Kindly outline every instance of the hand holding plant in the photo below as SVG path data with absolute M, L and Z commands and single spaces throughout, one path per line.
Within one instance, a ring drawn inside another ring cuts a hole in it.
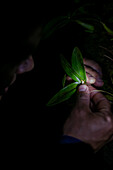
M 80 140 L 90 145 L 93 149 L 93 150 L 97 152 L 100 149 L 108 142 L 111 142 L 109 141 L 113 140 L 113 115 L 111 111 L 111 107 L 109 102 L 102 93 L 97 92 L 95 88 L 89 85 L 89 86 L 84 85 L 80 85 L 78 89 L 79 93 L 77 95 L 77 99 L 74 107 L 70 115 L 64 124 L 63 133 L 65 135 L 71 136 Z
M 47 106 L 51 106 L 62 102 L 69 99 L 76 91 L 77 86 L 81 84 L 86 84 L 86 82 L 92 84 L 94 84 L 96 86 L 101 86 L 103 85 L 103 81 L 101 79 L 102 74 L 101 69 L 98 64 L 91 60 L 83 59 L 82 55 L 80 51 L 77 47 L 75 47 L 72 53 L 72 57 L 71 59 L 72 65 L 70 65 L 66 59 L 62 56 L 61 58 L 61 62 L 62 66 L 66 73 L 64 77 L 62 82 L 63 86 L 63 89 L 62 89 L 54 96 L 52 98 L 48 103 Z M 66 79 L 72 83 L 70 83 L 66 87 Z M 67 73 L 68 77 L 66 78 L 66 75 Z
M 88 59 L 84 58 L 83 61 L 86 73 L 86 78 L 87 84 L 94 84 L 94 86 L 98 87 L 102 87 L 104 83 L 102 79 L 102 72 L 101 68 L 95 61 Z M 67 83 L 69 83 L 73 81 L 69 76 L 66 77 Z

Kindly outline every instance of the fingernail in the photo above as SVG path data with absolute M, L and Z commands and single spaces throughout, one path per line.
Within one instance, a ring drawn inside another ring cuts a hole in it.
M 89 77 L 89 82 L 90 84 L 94 84 L 96 80 L 94 79 L 96 78 L 91 77 L 90 79 Z
M 79 87 L 79 92 L 86 91 L 87 90 L 87 86 L 86 85 L 82 85 L 80 86 Z

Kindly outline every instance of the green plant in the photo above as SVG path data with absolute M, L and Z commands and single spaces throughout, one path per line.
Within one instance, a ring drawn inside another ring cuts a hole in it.
M 80 48 L 76 47 L 73 49 L 71 61 L 71 64 L 68 62 L 64 56 L 61 56 L 61 64 L 63 68 L 66 73 L 63 78 L 62 82 L 63 88 L 56 94 L 51 98 L 47 104 L 47 106 L 52 106 L 65 101 L 69 99 L 76 91 L 78 85 L 82 84 L 86 84 L 86 74 L 84 66 L 82 54 L 79 49 Z M 73 79 L 74 82 L 66 86 L 65 87 L 66 78 L 66 74 Z M 104 90 L 93 90 L 95 91 L 105 93 L 107 95 L 111 96 L 111 98 L 113 98 L 113 94 Z
M 47 23 L 45 25 L 43 29 L 42 38 L 43 40 L 48 38 L 52 35 L 57 31 L 62 29 L 68 25 L 68 24 L 72 23 L 76 23 L 83 27 L 84 29 L 85 27 L 85 32 L 92 33 L 93 33 L 95 29 L 93 25 L 90 24 L 83 21 L 83 19 L 81 20 L 82 19 L 76 16 L 72 13 L 73 14 L 68 14 L 64 16 L 58 16 L 52 19 Z
M 63 88 L 55 95 L 51 98 L 47 104 L 47 106 L 51 106 L 62 102 L 68 100 L 76 91 L 76 89 L 79 84 L 83 84 L 86 83 L 86 74 L 83 62 L 83 58 L 81 53 L 78 47 L 76 47 L 73 49 L 71 61 L 72 64 L 71 64 L 66 60 L 64 56 L 61 56 L 61 63 L 63 68 L 67 75 L 71 77 L 74 81 L 74 82 L 66 86 L 65 87 L 66 75 L 64 75 L 63 82 L 62 80 L 63 84 Z
M 90 14 L 89 8 L 90 4 L 82 4 L 82 5 L 75 7 L 74 11 L 68 11 L 68 13 L 64 16 L 58 16 L 54 18 L 47 23 L 46 24 L 43 30 L 43 39 L 49 38 L 51 35 L 55 34 L 56 31 L 61 30 L 66 28 L 66 26 L 70 24 L 70 26 L 75 26 L 79 25 L 84 28 L 83 31 L 93 34 L 83 34 L 87 37 L 85 39 L 89 38 L 89 43 L 87 40 L 87 42 L 84 46 L 86 51 L 88 50 L 88 55 L 89 53 L 93 60 L 94 59 L 98 56 L 94 49 L 98 47 L 94 45 L 97 43 L 97 39 L 100 41 L 96 44 L 100 46 L 101 40 L 102 42 L 104 38 L 104 44 L 107 37 L 107 39 L 108 39 L 110 35 L 110 42 L 113 41 L 113 30 L 106 25 L 105 23 L 106 23 L 101 16 L 97 15 L 94 16 Z M 74 64 L 70 65 L 64 57 L 62 55 L 61 60 L 61 62 L 64 69 L 66 73 L 62 81 L 63 87 L 48 103 L 47 106 L 49 106 L 57 104 L 69 99 L 76 91 L 77 86 L 80 84 L 84 84 L 85 82 L 83 78 L 79 72 L 81 69 L 80 67 L 77 71 L 77 66 L 73 67 Z M 108 101 L 112 95 L 112 100 L 113 102 L 113 97 L 112 93 L 113 93 L 112 89 L 113 81 L 113 73 L 111 65 L 109 68 L 109 62 L 106 62 L 105 65 L 107 71 L 108 71 L 109 76 L 110 77 L 106 76 L 106 71 L 104 74 L 104 86 L 102 90 L 99 91 L 107 94 L 105 95 L 108 97 Z M 70 76 L 75 82 L 74 83 L 67 86 L 65 86 L 66 78 L 66 74 Z M 100 60 L 103 66 L 104 64 L 104 60 L 101 55 L 101 52 L 99 52 L 100 57 L 97 58 L 97 61 Z M 113 61 L 113 59 L 108 56 L 109 55 L 104 55 L 104 57 L 108 58 Z M 75 33 L 74 31 L 73 36 L 76 36 L 76 32 L 80 30 L 75 29 Z M 89 45 L 91 48 L 86 48 L 88 43 L 93 45 Z M 80 1 L 77 0 L 76 4 Z M 65 65 L 67 65 L 67 68 L 65 68 Z M 111 93 L 107 92 L 107 91 L 111 91 L 111 92 Z M 78 51 L 80 52 L 79 48 Z M 77 48 L 78 47 L 74 48 L 77 49 Z M 78 55 L 77 52 L 76 55 Z M 76 60 L 79 61 L 79 60 L 80 59 Z
M 107 27 L 105 23 L 101 22 L 101 23 L 106 31 L 111 35 L 113 36 L 113 31 L 109 28 Z

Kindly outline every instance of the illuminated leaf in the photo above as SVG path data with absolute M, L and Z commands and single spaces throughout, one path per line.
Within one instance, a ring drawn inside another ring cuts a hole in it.
M 64 56 L 61 56 L 61 63 L 63 68 L 69 77 L 70 77 L 75 81 L 81 83 L 80 77 L 78 73 L 74 70 L 65 58 Z
M 47 106 L 50 106 L 55 105 L 64 101 L 68 100 L 76 91 L 76 87 L 80 84 L 82 83 L 83 85 L 86 81 L 86 73 L 84 67 L 82 55 L 80 51 L 77 47 L 75 47 L 72 54 L 72 67 L 69 63 L 65 58 L 64 56 L 61 56 L 61 62 L 62 66 L 66 73 L 63 78 L 62 83 L 64 88 L 60 90 L 57 94 L 53 96 L 47 104 Z M 66 86 L 65 87 L 66 78 L 66 74 L 74 80 L 75 82 L 70 84 Z
M 72 83 L 68 85 L 59 91 L 57 94 L 53 96 L 47 104 L 47 106 L 50 106 L 55 105 L 62 102 L 67 100 L 75 93 L 76 89 L 76 88 L 78 84 L 77 85 L 75 81 L 74 83 Z
M 87 82 L 86 81 L 86 74 L 84 66 L 83 59 L 82 55 L 78 47 L 75 47 L 72 54 L 72 66 L 75 71 L 76 69 L 76 71 L 80 77 L 79 77 L 81 81 Z

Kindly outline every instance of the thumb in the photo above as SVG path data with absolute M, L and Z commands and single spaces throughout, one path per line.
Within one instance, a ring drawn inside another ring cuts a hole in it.
M 89 89 L 87 85 L 80 85 L 78 89 L 77 103 L 76 104 L 78 105 L 75 105 L 79 107 L 80 110 L 81 108 L 83 110 L 85 108 L 89 109 L 90 103 L 90 96 Z

